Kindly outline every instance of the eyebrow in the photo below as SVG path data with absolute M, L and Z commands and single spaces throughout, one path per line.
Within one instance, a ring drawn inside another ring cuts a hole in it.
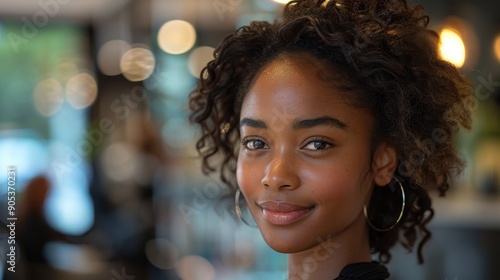
M 240 122 L 240 127 L 247 126 L 255 128 L 267 129 L 266 123 L 260 120 L 256 120 L 248 118 L 243 118 Z
M 294 121 L 293 125 L 293 129 L 305 129 L 312 128 L 318 126 L 328 126 L 341 129 L 343 130 L 347 130 L 348 129 L 348 125 L 344 122 L 343 122 L 336 118 L 328 116 L 324 116 L 318 118 L 308 119 L 298 120 Z
M 294 130 L 305 129 L 311 128 L 319 126 L 327 126 L 337 128 L 344 130 L 348 130 L 348 125 L 344 122 L 336 118 L 327 116 L 320 117 L 311 119 L 303 119 L 295 120 L 292 126 Z M 247 126 L 255 128 L 267 129 L 267 125 L 264 121 L 247 118 L 243 118 L 240 122 L 240 127 Z

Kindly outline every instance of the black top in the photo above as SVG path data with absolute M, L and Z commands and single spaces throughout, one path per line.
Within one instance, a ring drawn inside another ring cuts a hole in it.
M 389 275 L 388 271 L 385 266 L 382 265 L 377 262 L 363 262 L 361 263 L 356 263 L 350 264 L 344 267 L 340 273 L 340 275 L 333 280 L 383 280 L 388 279 Z

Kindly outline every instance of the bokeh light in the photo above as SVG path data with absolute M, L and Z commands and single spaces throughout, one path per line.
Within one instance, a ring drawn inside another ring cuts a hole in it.
M 466 51 L 464 43 L 459 33 L 452 29 L 445 28 L 440 32 L 439 45 L 439 52 L 442 59 L 447 61 L 459 68 L 463 66 L 465 61 L 466 55 Z
M 159 46 L 164 52 L 171 54 L 181 54 L 186 52 L 191 49 L 194 45 L 196 40 L 196 33 L 195 29 L 192 24 L 186 21 L 180 20 L 174 20 L 166 22 L 159 30 L 157 37 Z
M 190 72 L 193 76 L 198 78 L 202 69 L 206 66 L 207 63 L 213 59 L 213 53 L 215 49 L 212 47 L 206 46 L 203 46 L 196 48 L 190 55 L 188 59 L 188 67 Z
M 60 242 L 54 242 L 54 241 L 46 244 L 44 248 L 44 254 L 50 265 L 60 270 L 81 274 L 89 274 L 96 273 L 105 268 L 97 250 L 87 245 L 71 244 Z
M 105 149 L 102 155 L 102 159 L 103 169 L 104 173 L 111 179 L 119 182 L 124 181 L 131 178 L 135 172 L 137 165 L 137 153 L 132 146 L 124 143 L 114 143 Z
M 90 74 L 86 73 L 80 73 L 70 78 L 66 86 L 66 97 L 68 101 L 74 108 L 78 109 L 82 109 L 87 107 L 91 105 L 95 101 L 97 94 L 98 89 L 96 80 Z
M 272 0 L 275 2 L 282 4 L 286 4 L 292 0 Z
M 500 62 L 500 35 L 498 35 L 495 40 L 494 43 L 494 50 L 497 58 Z
M 57 79 L 63 83 L 67 81 L 73 76 L 79 73 L 79 69 L 77 64 L 72 61 L 64 61 L 57 65 L 55 69 L 54 74 L 51 76 Z
M 170 269 L 174 268 L 176 262 L 178 257 L 178 252 L 175 245 L 171 242 L 165 239 L 159 238 L 157 239 L 149 240 L 145 246 L 145 252 L 148 259 L 152 264 L 161 269 Z
M 129 49 L 123 56 L 120 63 L 120 69 L 123 74 L 129 81 L 136 82 L 142 81 L 150 77 L 154 70 L 155 66 L 155 58 L 153 54 L 150 50 L 140 47 Z
M 104 74 L 109 76 L 113 76 L 121 74 L 120 64 L 122 56 L 131 48 L 128 42 L 121 40 L 111 40 L 102 45 L 98 52 L 97 62 L 100 70 Z
M 49 78 L 39 82 L 34 91 L 34 103 L 36 108 L 39 113 L 45 116 L 49 116 L 55 114 L 61 107 L 64 101 L 64 97 L 63 88 L 59 81 L 53 78 Z
M 74 167 L 71 172 L 67 173 L 63 176 L 53 178 L 62 178 L 52 180 L 53 185 L 44 205 L 44 212 L 50 226 L 64 234 L 75 235 L 79 235 L 83 234 L 91 228 L 94 223 L 94 205 L 87 188 L 89 184 L 88 174 Z
M 215 279 L 215 270 L 212 264 L 208 261 L 200 256 L 196 256 L 192 255 L 193 256 L 187 256 L 180 259 L 176 265 L 176 271 L 179 277 L 183 280 L 210 280 Z

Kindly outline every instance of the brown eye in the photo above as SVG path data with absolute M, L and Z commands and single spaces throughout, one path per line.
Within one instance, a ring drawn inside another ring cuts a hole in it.
M 308 144 L 303 147 L 303 149 L 314 151 L 323 150 L 330 148 L 332 145 L 324 141 L 320 140 L 315 140 L 308 143 Z
M 249 140 L 245 140 L 243 144 L 246 149 L 252 150 L 265 149 L 269 147 L 261 140 L 257 139 L 247 139 Z

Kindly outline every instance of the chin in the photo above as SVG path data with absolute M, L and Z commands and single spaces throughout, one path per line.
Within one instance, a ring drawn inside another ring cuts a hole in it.
M 273 244 L 267 243 L 270 248 L 279 253 L 286 254 L 291 254 L 303 251 L 303 250 L 298 249 L 294 244 Z
M 268 246 L 275 251 L 280 253 L 287 254 L 291 254 L 300 252 L 310 248 L 316 244 L 305 244 L 304 238 L 291 238 L 291 236 L 286 236 L 274 235 L 266 234 L 261 231 L 263 237 Z

